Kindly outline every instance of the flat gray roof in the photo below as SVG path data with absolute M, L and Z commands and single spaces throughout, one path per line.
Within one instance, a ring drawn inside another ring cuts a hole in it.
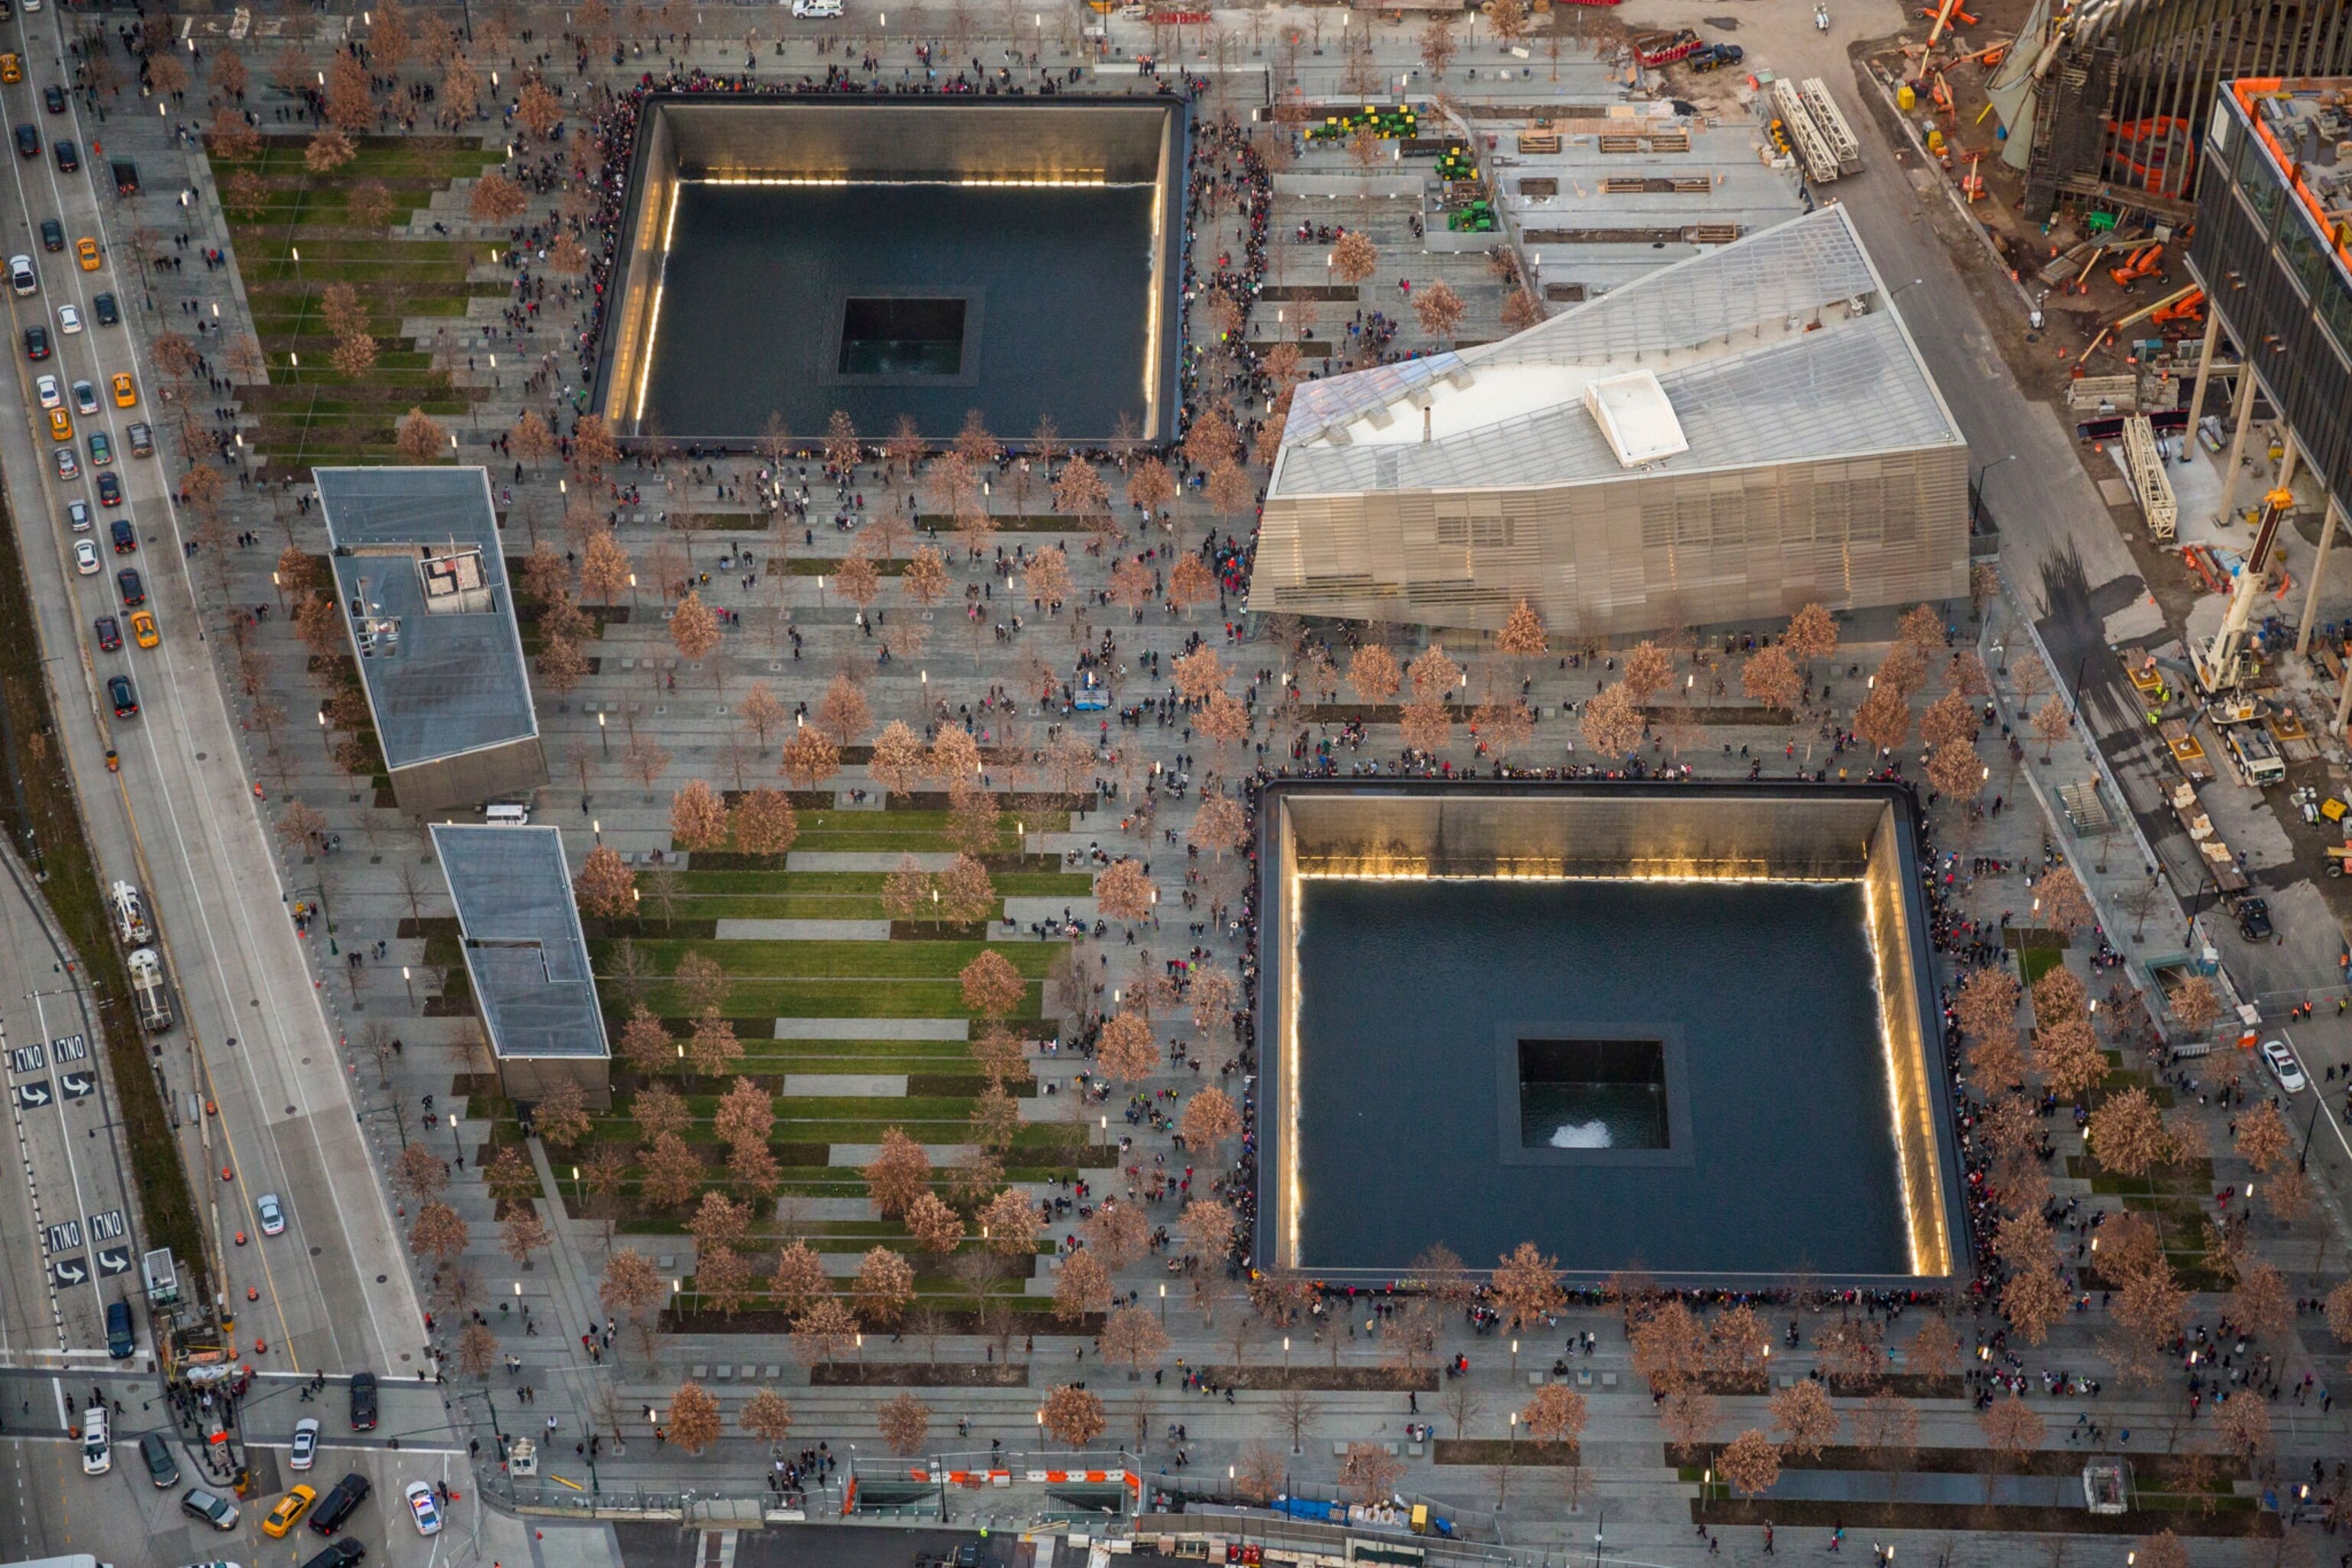
M 608 1058 L 609 1047 L 558 828 L 436 823 L 430 831 L 460 922 L 465 960 L 494 1052 L 499 1058 Z
M 387 764 L 395 770 L 534 737 L 538 729 L 486 470 L 481 468 L 314 468 L 341 603 Z

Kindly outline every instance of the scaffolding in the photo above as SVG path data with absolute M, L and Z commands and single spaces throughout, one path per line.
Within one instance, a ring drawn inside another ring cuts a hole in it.
M 2125 419 L 2123 428 L 2126 467 L 2152 540 L 2160 543 L 2174 540 L 2177 528 L 2177 505 L 2149 416 L 2135 413 Z
M 1832 99 L 1824 80 L 1816 77 L 1802 81 L 1798 95 L 1835 158 L 1841 174 L 1850 175 L 1861 172 L 1861 145 Z
M 1797 86 L 1783 78 L 1773 81 L 1771 90 L 1775 114 L 1781 123 L 1809 182 L 1819 184 L 1835 181 L 1842 172 L 1837 156 L 1806 106 Z

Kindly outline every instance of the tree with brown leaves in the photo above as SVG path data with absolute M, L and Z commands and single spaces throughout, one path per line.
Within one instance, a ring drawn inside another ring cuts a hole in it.
M 1367 644 L 1359 647 L 1350 657 L 1348 679 L 1360 702 L 1375 706 L 1388 702 L 1395 697 L 1401 686 L 1401 672 L 1393 655 L 1385 647 L 1376 644 Z
M 665 1428 L 667 1441 L 691 1456 L 699 1455 L 721 1436 L 720 1411 L 716 1398 L 698 1384 L 690 1381 L 680 1385 L 670 1397 L 667 1419 Z
M 1770 1489 L 1779 1479 L 1780 1466 L 1779 1448 L 1760 1431 L 1750 1428 L 1738 1434 L 1717 1456 L 1717 1466 L 1729 1484 L 1743 1496 L 1755 1497 Z
M 904 1257 L 886 1247 L 876 1247 L 864 1255 L 852 1293 L 859 1318 L 871 1328 L 896 1328 L 916 1294 L 916 1279 L 912 1267 Z
M 1801 1378 L 1772 1394 L 1769 1407 L 1773 1424 L 1784 1436 L 1789 1450 L 1809 1457 L 1818 1457 L 1823 1448 L 1835 1441 L 1841 1420 L 1825 1387 L 1818 1380 Z
M 873 1161 L 861 1171 L 878 1215 L 888 1219 L 898 1219 L 907 1213 L 919 1194 L 929 1190 L 932 1175 L 932 1163 L 924 1149 L 898 1126 L 886 1127 Z
M 1028 984 L 1005 957 L 992 947 L 981 952 L 959 974 L 961 998 L 967 1007 L 989 1019 L 1007 1019 L 1026 1001 Z
M 1040 1410 L 1042 1426 L 1058 1442 L 1074 1448 L 1083 1448 L 1101 1436 L 1107 1428 L 1107 1415 L 1100 1397 L 1089 1390 L 1068 1384 L 1056 1386 L 1049 1392 Z
M 1194 1092 L 1179 1119 L 1178 1131 L 1188 1149 L 1212 1151 L 1242 1131 L 1242 1120 L 1229 1097 L 1219 1088 L 1212 1084 Z
M 1368 1506 L 1386 1503 L 1391 1499 L 1404 1473 L 1403 1463 L 1382 1445 L 1370 1442 L 1350 1443 L 1342 1460 L 1339 1479 L 1339 1487 Z
M 1149 918 L 1157 901 L 1157 886 L 1145 871 L 1141 862 L 1132 858 L 1121 858 L 1096 875 L 1095 890 L 1098 912 L 1105 918 L 1130 923 Z
M 876 1416 L 879 1436 L 893 1455 L 907 1456 L 919 1452 L 926 1443 L 931 1409 L 910 1391 L 902 1391 L 882 1405 Z
M 1541 1254 L 1532 1242 L 1522 1242 L 1510 1253 L 1499 1258 L 1491 1277 L 1490 1287 L 1495 1304 L 1502 1314 L 1507 1329 L 1521 1329 L 1537 1323 L 1559 1310 L 1564 1301 L 1556 1258 Z

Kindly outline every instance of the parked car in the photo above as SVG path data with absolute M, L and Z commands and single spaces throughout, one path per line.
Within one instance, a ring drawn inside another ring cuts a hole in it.
M 203 1488 L 192 1488 L 182 1495 L 181 1505 L 184 1512 L 223 1531 L 233 1531 L 238 1523 L 239 1512 L 235 1503 L 226 1498 Z

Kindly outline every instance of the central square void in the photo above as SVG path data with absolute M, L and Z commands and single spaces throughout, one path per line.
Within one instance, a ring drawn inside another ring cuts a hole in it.
M 1663 1149 L 1670 1146 L 1664 1041 L 1646 1039 L 1597 1040 L 1520 1039 L 1516 1045 L 1520 1143 L 1527 1149 Z
M 966 301 L 961 298 L 851 298 L 845 301 L 836 370 L 845 375 L 953 376 L 960 372 L 966 321 Z

